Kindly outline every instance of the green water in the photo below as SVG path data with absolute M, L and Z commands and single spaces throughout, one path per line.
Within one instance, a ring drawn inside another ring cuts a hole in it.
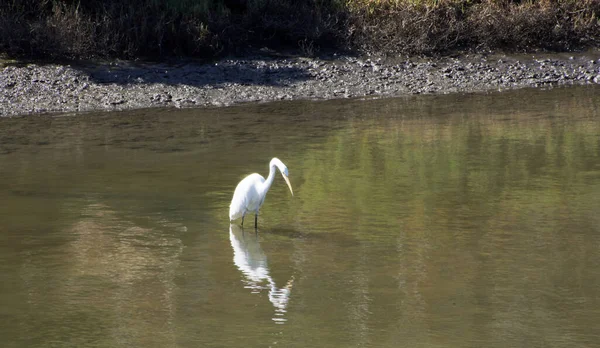
M 0 321 L 2 347 L 593 347 L 600 339 L 600 86 L 526 90 L 480 95 L 423 96 L 388 100 L 278 103 L 203 110 L 151 110 L 71 116 L 0 119 Z M 276 155 L 288 166 L 295 196 L 291 194 L 278 174 L 259 216 L 259 231 L 228 224 L 228 206 L 237 182 L 252 171 L 267 175 L 269 160 Z

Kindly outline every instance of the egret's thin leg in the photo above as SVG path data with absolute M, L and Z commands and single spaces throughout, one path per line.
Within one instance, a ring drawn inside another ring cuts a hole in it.
M 243 225 L 245 214 L 243 214 L 242 217 L 241 225 L 243 228 Z
M 258 214 L 255 214 L 255 228 L 257 228 L 257 218 Z

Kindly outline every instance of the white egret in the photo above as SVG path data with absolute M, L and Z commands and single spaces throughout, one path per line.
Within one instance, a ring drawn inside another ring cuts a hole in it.
M 257 226 L 257 218 L 259 210 L 264 202 L 267 193 L 270 188 L 275 176 L 275 169 L 278 168 L 287 184 L 293 196 L 293 192 L 292 187 L 288 178 L 288 170 L 284 163 L 277 158 L 273 158 L 270 162 L 269 166 L 270 170 L 266 180 L 260 174 L 254 173 L 247 176 L 237 185 L 230 206 L 230 211 L 229 216 L 231 221 L 235 220 L 241 217 L 242 221 L 241 225 L 243 226 L 244 217 L 248 212 L 255 213 L 255 229 Z

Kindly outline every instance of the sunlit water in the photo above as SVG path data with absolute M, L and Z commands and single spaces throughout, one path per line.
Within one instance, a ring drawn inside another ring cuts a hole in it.
M 58 117 L 0 119 L 0 335 L 4 347 L 597 347 L 600 335 L 600 87 L 592 86 L 542 90 L 523 90 L 483 95 L 428 96 L 369 101 L 292 102 L 202 110 L 156 110 Z M 288 165 L 295 196 L 291 195 L 279 174 L 260 213 L 258 230 L 228 224 L 228 205 L 237 182 L 248 172 L 267 174 L 269 160 L 276 155 Z

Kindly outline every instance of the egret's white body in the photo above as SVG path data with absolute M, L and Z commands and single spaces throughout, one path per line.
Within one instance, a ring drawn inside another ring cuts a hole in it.
M 290 190 L 293 196 L 293 191 L 288 178 L 288 170 L 284 163 L 274 157 L 270 162 L 269 166 L 270 170 L 267 179 L 256 173 L 251 174 L 246 177 L 237 185 L 231 202 L 229 216 L 231 221 L 242 218 L 242 226 L 244 218 L 247 213 L 254 213 L 255 217 L 255 228 L 257 225 L 257 218 L 259 210 L 264 202 L 267 193 L 274 179 L 276 167 L 280 171 Z

